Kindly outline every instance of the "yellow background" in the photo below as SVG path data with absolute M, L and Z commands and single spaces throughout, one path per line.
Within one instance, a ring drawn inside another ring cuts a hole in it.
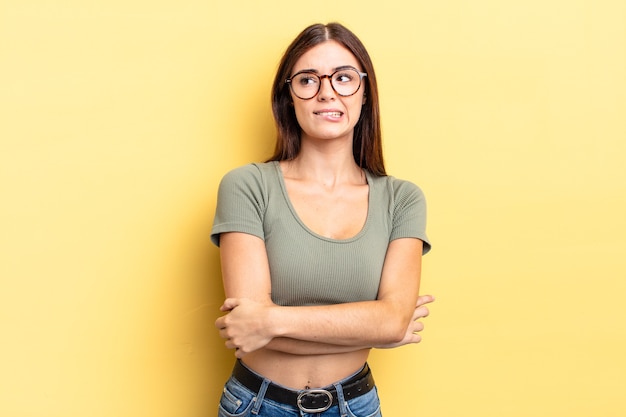
M 218 181 L 228 169 L 269 156 L 274 135 L 268 96 L 274 70 L 284 48 L 306 24 L 339 20 L 355 31 L 369 48 L 380 82 L 385 148 L 389 173 L 421 184 L 429 200 L 429 233 L 435 249 L 424 259 L 423 290 L 437 295 L 421 345 L 374 353 L 371 361 L 380 387 L 385 416 L 507 416 L 626 416 L 626 239 L 626 4 L 623 0 L 319 1 L 309 5 L 297 1 L 133 0 L 0 0 L 0 415 L 10 417 L 195 417 L 215 415 L 217 400 L 234 358 L 212 328 L 222 297 L 217 250 L 208 240 Z

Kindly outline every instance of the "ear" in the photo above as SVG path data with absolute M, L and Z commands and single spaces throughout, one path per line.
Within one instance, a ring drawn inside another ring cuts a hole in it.
M 363 96 L 362 103 L 362 105 L 365 105 L 367 101 L 367 97 L 365 93 Z

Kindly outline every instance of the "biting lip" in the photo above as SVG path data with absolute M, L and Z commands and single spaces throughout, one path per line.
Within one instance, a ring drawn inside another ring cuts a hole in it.
M 340 117 L 344 114 L 341 111 L 332 109 L 325 109 L 323 110 L 315 111 L 313 112 L 315 115 L 333 117 Z

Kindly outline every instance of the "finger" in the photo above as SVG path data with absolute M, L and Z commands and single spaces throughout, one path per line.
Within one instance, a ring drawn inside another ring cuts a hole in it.
M 421 322 L 414 322 L 414 324 L 412 328 L 412 332 L 414 333 L 416 332 L 420 332 L 425 329 L 423 328 L 425 327 L 423 323 Z
M 431 295 L 420 295 L 418 298 L 416 305 L 418 307 L 435 301 L 435 297 Z
M 423 306 L 421 307 L 416 307 L 414 310 L 412 318 L 413 321 L 418 320 L 418 319 L 427 317 L 429 314 L 429 309 Z
M 424 306 L 423 306 L 416 308 L 417 315 L 418 313 L 420 317 L 424 318 L 429 316 L 430 312 L 428 308 Z
M 215 327 L 218 329 L 223 329 L 227 326 L 225 326 L 224 318 L 225 316 L 218 318 L 215 322 Z
M 240 304 L 240 303 L 239 299 L 233 298 L 229 298 L 225 300 L 223 304 L 220 308 L 221 311 L 229 311 L 233 309 Z

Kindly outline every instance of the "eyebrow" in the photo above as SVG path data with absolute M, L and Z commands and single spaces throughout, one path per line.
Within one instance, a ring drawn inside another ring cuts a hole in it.
M 357 69 L 355 70 L 359 71 L 358 69 L 351 65 L 345 65 L 337 67 L 331 70 L 334 72 L 347 69 Z M 299 72 L 297 73 L 304 72 L 309 72 L 318 74 L 320 72 L 316 69 L 310 68 L 312 69 L 304 69 L 296 72 Z

